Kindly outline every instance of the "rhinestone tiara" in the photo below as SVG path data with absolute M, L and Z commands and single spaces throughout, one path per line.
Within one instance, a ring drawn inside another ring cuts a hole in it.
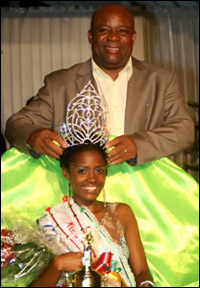
M 68 105 L 67 109 L 66 118 L 66 122 L 61 127 L 60 132 L 60 136 L 65 140 L 69 147 L 80 144 L 85 144 L 90 143 L 97 144 L 97 142 L 100 146 L 104 146 L 108 142 L 109 134 L 107 126 L 107 117 L 108 113 L 107 104 L 103 96 L 99 95 L 90 81 L 87 84 L 80 93 L 76 94 L 76 96 L 72 99 Z

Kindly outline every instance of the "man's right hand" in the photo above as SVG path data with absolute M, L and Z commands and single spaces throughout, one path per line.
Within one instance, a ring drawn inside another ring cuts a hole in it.
M 27 140 L 27 142 L 31 147 L 34 150 L 39 153 L 44 154 L 48 156 L 56 159 L 60 158 L 60 156 L 63 152 L 63 148 L 67 148 L 67 145 L 64 139 L 59 136 L 57 132 L 44 128 L 40 128 L 42 129 L 37 129 L 32 132 L 29 136 Z M 53 142 L 54 141 L 56 141 L 59 145 L 59 146 Z

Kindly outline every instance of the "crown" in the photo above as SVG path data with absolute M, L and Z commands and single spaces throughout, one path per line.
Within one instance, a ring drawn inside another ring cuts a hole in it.
M 65 140 L 69 147 L 74 145 L 90 143 L 97 144 L 97 142 L 100 146 L 104 146 L 108 141 L 109 135 L 107 125 L 107 115 L 108 113 L 107 104 L 103 96 L 99 95 L 90 80 L 80 93 L 76 94 L 76 96 L 72 99 L 68 105 L 67 109 L 66 118 L 66 123 L 63 124 L 60 130 L 60 136 Z

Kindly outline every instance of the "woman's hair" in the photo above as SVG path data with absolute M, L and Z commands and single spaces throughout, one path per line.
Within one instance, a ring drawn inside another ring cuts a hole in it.
M 105 165 L 107 165 L 107 158 L 106 149 L 101 147 L 97 144 L 87 143 L 89 144 L 83 144 L 75 145 L 71 147 L 64 149 L 63 153 L 60 157 L 60 164 L 62 168 L 63 166 L 69 170 L 70 163 L 72 162 L 76 153 L 84 151 L 90 151 L 95 150 L 99 152 L 102 156 L 105 162 Z

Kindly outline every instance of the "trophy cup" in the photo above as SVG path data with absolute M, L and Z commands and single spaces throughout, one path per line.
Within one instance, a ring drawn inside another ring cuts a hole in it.
M 87 227 L 87 230 L 83 244 L 84 244 L 84 255 L 82 259 L 82 261 L 83 265 L 81 269 L 77 271 L 72 274 L 72 287 L 101 287 L 101 282 L 102 278 L 101 274 L 91 268 L 91 244 L 93 240 L 92 232 L 91 231 L 90 227 Z

